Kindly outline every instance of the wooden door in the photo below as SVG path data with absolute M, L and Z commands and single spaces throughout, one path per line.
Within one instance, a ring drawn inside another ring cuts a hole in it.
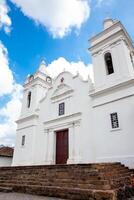
M 64 130 L 60 131 L 57 131 L 56 134 L 56 164 L 65 164 L 67 163 L 68 155 L 68 130 Z

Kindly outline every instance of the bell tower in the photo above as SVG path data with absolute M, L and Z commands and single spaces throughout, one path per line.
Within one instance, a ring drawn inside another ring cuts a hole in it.
M 94 69 L 95 90 L 98 91 L 108 88 L 112 87 L 121 83 L 129 80 L 134 78 L 134 48 L 131 39 L 123 25 L 122 25 L 120 21 L 110 19 L 106 19 L 103 24 L 104 26 L 104 30 L 95 36 L 90 39 L 91 45 L 89 49 L 90 53 L 91 52 Z
M 51 87 L 52 81 L 52 80 L 48 74 L 47 70 L 46 69 L 45 63 L 46 62 L 42 61 L 38 69 L 34 75 L 32 75 L 28 76 L 24 84 L 24 89 L 22 105 L 21 118 L 28 116 L 31 114 L 33 114 L 36 110 L 38 108 L 39 102 L 45 95 L 45 94 L 47 91 L 47 89 Z
M 23 98 L 22 102 L 22 106 L 20 118 L 17 121 L 17 127 L 16 142 L 14 152 L 13 162 L 12 165 L 15 166 L 23 164 L 21 165 L 27 165 L 30 161 L 31 166 L 34 162 L 36 139 L 38 131 L 38 117 L 39 119 L 38 112 L 39 104 L 40 100 L 44 97 L 47 91 L 51 86 L 52 84 L 52 80 L 48 74 L 46 68 L 45 63 L 46 62 L 42 61 L 38 69 L 34 75 L 32 75 L 28 76 L 24 84 Z

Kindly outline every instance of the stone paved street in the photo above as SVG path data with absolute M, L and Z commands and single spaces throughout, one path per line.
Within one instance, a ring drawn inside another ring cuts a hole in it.
M 0 200 L 63 200 L 58 198 L 53 198 L 40 196 L 30 195 L 26 194 L 14 193 L 0 193 Z
M 32 195 L 27 194 L 15 193 L 1 193 L 0 191 L 0 200 L 63 200 L 65 199 L 61 199 L 52 197 L 47 197 Z M 134 196 L 133 198 L 127 199 L 128 200 L 134 200 Z

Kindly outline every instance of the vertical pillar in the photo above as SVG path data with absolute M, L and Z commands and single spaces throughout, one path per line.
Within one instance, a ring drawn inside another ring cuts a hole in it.
M 80 122 L 78 121 L 79 122 L 75 122 L 74 127 L 74 138 L 75 136 L 74 143 L 75 143 L 74 146 L 74 151 L 75 153 L 74 152 L 75 156 L 74 157 L 75 163 L 81 163 L 81 145 L 80 147 L 81 142 L 79 141 L 81 141 L 80 132 Z
M 55 135 L 53 131 L 53 130 L 50 129 L 49 131 L 48 138 L 49 138 L 48 141 L 48 154 L 47 152 L 48 158 L 47 157 L 48 164 L 55 164 L 55 144 L 54 140 L 55 142 L 54 138 L 55 140 Z
M 73 164 L 74 162 L 74 123 L 72 123 L 69 128 L 69 157 L 67 163 L 68 164 Z
M 44 161 L 45 159 L 45 164 L 48 164 L 48 149 L 49 135 L 49 129 L 45 129 L 44 133 L 45 131 L 45 149 L 44 147 L 45 151 L 45 156 Z
M 80 134 L 80 123 L 79 121 L 77 122 L 72 123 L 70 127 L 69 128 L 69 158 L 67 162 L 69 164 L 77 163 L 81 163 L 81 154 L 80 139 L 81 141 Z

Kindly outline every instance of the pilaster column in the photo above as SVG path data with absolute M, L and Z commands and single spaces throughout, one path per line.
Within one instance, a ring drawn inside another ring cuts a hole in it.
M 75 153 L 74 157 L 75 163 L 81 163 L 81 144 L 80 129 L 80 121 L 76 122 L 74 124 L 74 155 Z
M 49 129 L 45 129 L 44 131 L 45 135 L 45 149 L 44 147 L 45 151 L 45 164 L 48 164 L 48 150 L 50 149 L 48 149 L 49 135 Z
M 51 129 L 45 129 L 45 135 L 46 133 L 45 138 L 45 164 L 49 164 L 47 165 L 51 164 L 54 164 L 54 135 L 55 137 L 53 130 Z
M 74 146 L 75 148 L 74 143 L 74 123 L 72 123 L 69 127 L 69 157 L 67 161 L 67 164 L 73 164 L 74 162 L 74 152 L 75 154 L 74 150 Z
M 55 164 L 55 160 L 54 149 L 55 145 L 54 140 L 55 135 L 53 131 L 54 130 L 49 129 L 48 139 L 49 137 L 48 142 L 48 153 L 47 154 L 48 156 L 47 161 L 48 159 L 48 164 Z
M 67 162 L 68 164 L 81 163 L 81 154 L 80 139 L 81 141 L 80 134 L 80 121 L 76 121 L 78 122 L 73 122 L 69 128 L 69 158 Z

